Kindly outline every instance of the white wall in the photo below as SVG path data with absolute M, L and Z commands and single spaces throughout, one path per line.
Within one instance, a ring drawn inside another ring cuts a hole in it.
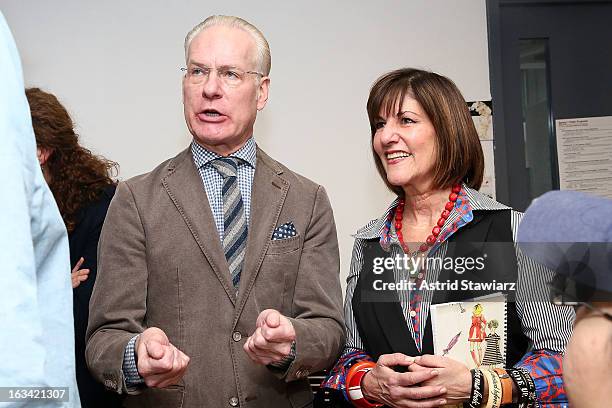
M 120 163 L 122 179 L 145 172 L 186 147 L 191 139 L 183 120 L 180 85 L 184 34 L 208 15 L 217 13 L 238 15 L 257 25 L 268 38 L 272 52 L 271 92 L 269 104 L 258 118 L 255 131 L 257 142 L 275 158 L 326 187 L 335 210 L 341 253 L 343 281 L 347 274 L 352 244 L 351 233 L 384 210 L 391 197 L 376 173 L 369 151 L 369 129 L 365 108 L 369 87 L 379 75 L 394 68 L 412 66 L 433 70 L 454 79 L 467 100 L 490 100 L 485 0 L 321 1 L 236 1 L 231 2 L 184 0 L 175 2 L 158 0 L 105 1 L 59 0 L 0 0 L 0 7 L 12 29 L 21 53 L 27 85 L 40 87 L 56 94 L 73 115 L 84 144 L 96 152 Z

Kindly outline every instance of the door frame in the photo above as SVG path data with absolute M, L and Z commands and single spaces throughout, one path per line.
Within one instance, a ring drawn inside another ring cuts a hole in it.
M 486 0 L 487 31 L 488 37 L 489 65 L 489 74 L 491 95 L 493 108 L 494 150 L 495 178 L 496 200 L 512 206 L 512 197 L 517 195 L 518 191 L 513 191 L 509 182 L 511 163 L 524 162 L 524 157 L 520 157 L 520 153 L 509 145 L 512 141 L 506 136 L 505 119 L 505 104 L 503 84 L 501 18 L 502 8 L 506 6 L 528 6 L 561 5 L 609 4 L 611 0 Z M 552 129 L 554 129 L 552 106 L 549 106 L 549 112 Z M 549 105 L 551 105 L 552 96 L 548 88 Z M 547 69 L 550 69 L 550 61 L 547 61 Z

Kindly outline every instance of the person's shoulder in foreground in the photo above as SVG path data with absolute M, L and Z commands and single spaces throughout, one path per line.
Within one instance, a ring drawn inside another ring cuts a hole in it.
M 538 262 L 555 271 L 555 276 L 550 285 L 554 301 L 560 304 L 569 304 L 577 308 L 574 330 L 563 360 L 563 375 L 570 405 L 580 407 L 596 407 L 607 406 L 609 399 L 609 391 L 612 387 L 612 303 L 612 200 L 585 193 L 572 191 L 552 191 L 534 200 L 526 212 L 522 223 L 519 228 L 518 241 L 522 249 Z M 551 222 L 550 214 L 564 222 Z
M 23 387 L 65 387 L 59 391 L 67 402 L 62 406 L 80 406 L 75 377 L 72 312 L 72 298 L 67 235 L 53 197 L 44 180 L 36 158 L 35 144 L 22 76 L 21 65 L 15 43 L 2 13 L 0 13 L 0 107 L 0 172 L 5 176 L 4 193 L 0 202 L 0 222 L 3 232 L 0 238 L 0 262 L 4 270 L 0 277 L 0 297 L 2 303 L 0 342 L 2 362 L 0 366 L 0 387 L 12 387 L 14 400 L 2 406 L 22 406 Z M 57 406 L 59 402 L 41 402 L 39 406 Z

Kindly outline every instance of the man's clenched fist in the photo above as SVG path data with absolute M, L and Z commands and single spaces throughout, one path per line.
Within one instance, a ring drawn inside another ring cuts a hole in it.
M 163 388 L 178 383 L 185 373 L 189 362 L 189 357 L 169 342 L 165 333 L 159 328 L 152 327 L 147 329 L 139 335 L 135 345 L 136 353 L 138 362 L 137 366 L 139 374 L 144 378 L 145 384 L 149 387 Z
M 292 344 L 296 337 L 295 331 L 291 321 L 274 309 L 266 309 L 259 314 L 256 325 L 256 330 L 247 340 L 244 345 L 244 349 L 248 356 L 255 362 L 264 365 L 278 362 L 290 354 Z

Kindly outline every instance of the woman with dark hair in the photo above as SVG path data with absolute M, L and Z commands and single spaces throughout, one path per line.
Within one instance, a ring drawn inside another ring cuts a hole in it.
M 454 83 L 447 78 L 431 72 L 407 68 L 387 73 L 377 80 L 371 89 L 367 105 L 373 157 L 382 180 L 397 197 L 382 215 L 357 231 L 345 297 L 346 342 L 343 354 L 322 386 L 340 393 L 353 406 L 430 407 L 461 404 L 471 407 L 497 407 L 514 403 L 523 406 L 560 406 L 566 402 L 561 373 L 561 357 L 570 334 L 574 315 L 571 308 L 555 308 L 547 302 L 548 292 L 545 283 L 552 273 L 525 256 L 513 243 L 522 214 L 480 193 L 484 164 L 482 148 L 465 101 Z M 505 368 L 497 371 L 483 367 L 479 358 L 473 370 L 467 367 L 474 364 L 468 353 L 462 362 L 443 355 L 459 341 L 467 342 L 467 329 L 435 355 L 430 305 L 471 300 L 486 294 L 477 289 L 457 290 L 447 283 L 464 281 L 479 283 L 505 282 L 516 283 L 516 293 L 501 292 L 507 296 Z M 460 269 L 452 265 L 467 265 L 467 258 L 483 259 L 482 268 Z
M 37 146 L 37 155 L 45 178 L 53 194 L 69 235 L 70 256 L 73 267 L 72 275 L 76 365 L 77 380 L 82 407 L 107 407 L 120 406 L 120 401 L 118 396 L 106 391 L 102 385 L 94 380 L 87 368 L 85 357 L 85 339 L 89 310 L 89 302 L 96 277 L 97 266 L 97 246 L 101 230 L 109 204 L 114 194 L 116 183 L 111 177 L 118 167 L 116 163 L 95 155 L 87 149 L 79 145 L 78 136 L 74 130 L 74 125 L 68 113 L 55 96 L 36 88 L 26 89 L 26 95 L 29 103 Z

